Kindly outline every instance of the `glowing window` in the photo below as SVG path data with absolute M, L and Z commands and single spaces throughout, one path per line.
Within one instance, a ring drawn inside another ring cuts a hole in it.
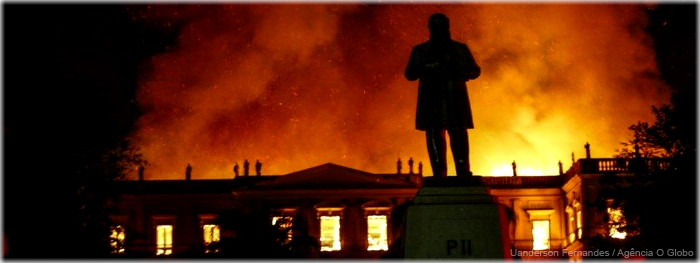
M 621 210 L 619 209 L 607 208 L 607 213 L 609 218 L 609 222 L 610 227 L 609 232 L 609 236 L 613 238 L 622 239 L 626 237 L 627 233 L 619 231 L 618 229 L 625 226 L 625 222 L 624 217 Z
M 572 207 L 571 206 L 567 206 L 566 210 L 567 218 L 567 231 L 570 244 L 571 243 L 573 243 L 576 239 L 576 221 L 574 215 L 574 211 Z
M 550 241 L 549 236 L 550 236 L 549 229 L 549 220 L 536 220 L 532 222 L 533 250 L 542 250 L 549 249 L 550 246 L 549 241 Z
M 582 212 L 579 210 L 577 210 L 576 213 L 576 221 L 577 235 L 578 239 L 581 239 L 582 237 Z
M 157 225 L 156 229 L 157 231 L 157 250 L 156 255 L 168 255 L 172 254 L 172 237 L 173 225 Z
M 341 249 L 340 234 L 340 216 L 320 216 L 320 235 L 321 251 L 337 251 Z
M 111 253 L 114 254 L 123 254 L 125 251 L 125 244 L 124 246 L 125 238 L 125 228 L 119 225 L 111 227 L 111 234 L 110 239 Z
M 213 248 L 212 246 L 216 244 L 216 243 L 220 241 L 220 229 L 219 225 L 213 224 L 207 224 L 203 225 L 203 237 L 205 249 L 205 253 L 215 253 L 219 252 L 219 248 Z
M 388 250 L 387 235 L 387 215 L 371 215 L 367 217 L 368 235 L 368 246 L 367 251 Z
M 292 219 L 294 218 L 287 216 L 275 216 L 273 217 L 272 218 L 272 226 L 277 225 L 281 231 L 286 231 L 287 235 L 285 240 L 281 243 L 285 244 L 289 243 L 292 239 L 293 235 L 292 228 Z

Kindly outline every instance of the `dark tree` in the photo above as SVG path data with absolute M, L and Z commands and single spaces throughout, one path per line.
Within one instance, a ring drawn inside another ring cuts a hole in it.
M 618 240 L 607 237 L 600 237 L 593 241 L 594 246 L 603 247 L 646 249 L 672 249 L 694 251 L 697 258 L 697 231 L 697 167 L 697 114 L 696 87 L 697 3 L 690 4 L 663 4 L 649 8 L 650 22 L 647 31 L 654 37 L 657 62 L 663 78 L 669 85 L 673 91 L 670 104 L 651 108 L 655 118 L 653 123 L 639 122 L 629 127 L 635 136 L 625 143 L 616 157 L 623 158 L 638 158 L 663 157 L 670 161 L 671 165 L 670 169 L 663 171 L 644 169 L 634 169 L 634 177 L 604 176 L 600 185 L 605 185 L 597 203 L 602 213 L 607 206 L 622 209 L 627 225 L 622 229 L 630 234 L 623 240 Z M 639 149 L 639 154 L 635 155 L 635 144 Z M 601 224 L 609 224 L 608 217 Z
M 222 236 L 219 244 L 220 252 L 214 257 L 229 258 L 252 258 L 263 259 L 286 258 L 302 258 L 317 257 L 319 246 L 318 241 L 308 235 L 308 229 L 301 217 L 283 218 L 272 225 L 271 220 L 272 216 L 280 215 L 272 209 L 261 209 L 251 210 L 230 210 L 223 212 L 219 220 L 222 230 Z M 294 232 L 291 241 L 287 240 L 290 229 Z M 291 221 L 291 227 L 283 226 Z
M 140 113 L 135 96 L 140 71 L 147 69 L 144 63 L 150 55 L 164 50 L 162 44 L 174 41 L 174 32 L 160 30 L 153 26 L 132 21 L 132 11 L 123 6 L 111 5 L 36 5 L 6 4 L 3 9 L 4 23 L 4 130 L 4 234 L 7 238 L 7 258 L 64 258 L 103 257 L 108 255 L 109 227 L 104 206 L 112 194 L 108 182 L 120 179 L 126 169 L 130 169 L 142 161 L 136 151 L 126 139 Z
M 661 249 L 694 250 L 697 243 L 696 228 L 697 211 L 696 166 L 696 141 L 688 130 L 694 131 L 693 120 L 689 120 L 682 110 L 687 108 L 686 100 L 679 98 L 679 93 L 675 93 L 670 105 L 652 108 L 655 118 L 654 123 L 640 122 L 630 126 L 636 137 L 623 144 L 623 148 L 616 157 L 621 158 L 632 158 L 631 170 L 635 176 L 604 175 L 601 179 L 602 189 L 596 204 L 602 214 L 608 207 L 622 210 L 625 223 L 618 226 L 606 216 L 600 223 L 608 228 L 619 227 L 619 231 L 625 232 L 629 235 L 623 240 L 602 236 L 592 241 L 593 247 L 602 249 L 611 248 L 656 250 Z M 642 158 L 665 158 L 671 165 L 665 170 L 653 169 L 644 162 Z
M 622 143 L 623 147 L 615 157 L 618 158 L 633 158 L 638 150 L 640 156 L 646 158 L 658 157 L 669 158 L 683 158 L 692 157 L 696 146 L 694 136 L 690 136 L 687 130 L 695 130 L 688 125 L 688 120 L 685 113 L 680 111 L 678 106 L 672 105 L 664 105 L 660 107 L 652 107 L 652 111 L 655 117 L 655 122 L 651 125 L 647 122 L 639 122 L 628 127 L 634 134 L 634 138 Z M 678 98 L 678 94 L 674 94 L 674 98 Z M 673 100 L 678 101 L 678 99 Z

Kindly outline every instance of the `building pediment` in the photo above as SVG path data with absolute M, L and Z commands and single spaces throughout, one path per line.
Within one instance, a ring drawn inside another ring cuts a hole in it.
M 326 163 L 318 166 L 294 172 L 281 176 L 270 181 L 262 182 L 253 187 L 257 189 L 263 188 L 284 189 L 338 189 L 361 188 L 398 188 L 415 187 L 407 179 L 407 175 L 385 174 L 374 174 L 330 163 Z

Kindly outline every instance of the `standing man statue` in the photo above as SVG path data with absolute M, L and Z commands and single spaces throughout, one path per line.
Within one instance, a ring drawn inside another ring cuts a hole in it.
M 430 31 L 430 37 L 428 41 L 415 46 L 412 50 L 408 64 L 405 70 L 405 77 L 410 81 L 419 80 L 418 99 L 416 117 L 416 129 L 426 131 L 426 136 L 429 156 L 434 176 L 443 177 L 447 176 L 446 146 L 445 132 L 449 133 L 452 151 L 458 176 L 472 176 L 469 161 L 469 149 L 467 129 L 474 128 L 466 85 L 466 81 L 478 78 L 481 72 L 466 44 L 452 40 L 450 35 L 449 20 L 443 13 L 437 13 L 430 16 L 428 20 L 428 27 Z
M 186 168 L 186 180 L 191 180 L 191 178 L 192 168 L 190 164 L 188 163 L 187 167 Z
M 400 158 L 398 158 L 397 163 L 397 174 L 401 174 L 402 166 L 402 162 Z
M 138 169 L 138 175 L 139 181 L 143 181 L 144 179 L 144 175 L 145 169 L 144 165 L 140 165 Z
M 256 160 L 255 168 L 256 172 L 256 176 L 261 176 L 262 163 L 258 160 Z

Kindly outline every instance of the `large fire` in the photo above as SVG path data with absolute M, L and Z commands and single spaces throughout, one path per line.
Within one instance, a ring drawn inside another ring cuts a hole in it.
M 182 26 L 176 47 L 151 59 L 151 69 L 141 78 L 138 100 L 144 112 L 133 138 L 151 165 L 146 169 L 146 179 L 182 178 L 188 162 L 193 166 L 192 178 L 231 178 L 233 164 L 259 160 L 263 163 L 263 174 L 283 174 L 329 162 L 377 173 L 394 173 L 396 159 L 423 161 L 425 174 L 431 174 L 423 133 L 414 129 L 417 83 L 405 80 L 403 73 L 411 48 L 428 39 L 427 17 L 434 12 L 443 12 L 450 18 L 453 38 L 468 44 L 483 71 L 481 77 L 468 83 L 476 128 L 470 132 L 472 171 L 478 175 L 511 175 L 511 162 L 516 161 L 519 175 L 558 174 L 558 161 L 570 166 L 572 151 L 578 158 L 584 156 L 583 143 L 590 142 L 593 156 L 611 156 L 630 135 L 626 128 L 637 120 L 651 120 L 650 106 L 667 102 L 669 91 L 657 72 L 651 38 L 644 31 L 647 22 L 646 5 L 601 4 L 472 4 L 443 6 L 342 4 L 334 5 L 157 5 L 134 11 L 134 18 Z M 450 164 L 448 174 L 454 174 L 454 167 Z

